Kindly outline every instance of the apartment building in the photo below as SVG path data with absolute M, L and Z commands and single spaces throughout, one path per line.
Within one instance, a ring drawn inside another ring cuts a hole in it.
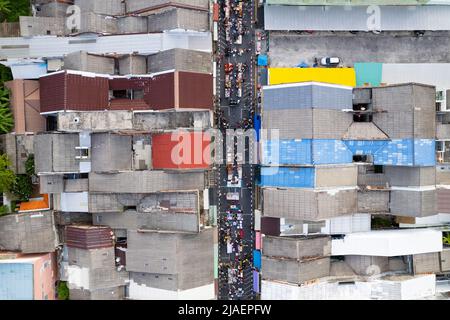
M 262 139 L 261 197 L 262 277 L 261 297 L 269 299 L 408 299 L 434 296 L 436 292 L 436 276 L 447 272 L 441 229 L 408 229 L 419 219 L 439 219 L 435 147 L 436 127 L 435 87 L 414 83 L 374 87 L 351 88 L 336 84 L 304 82 L 267 86 L 263 88 L 262 129 L 279 129 L 277 140 Z M 298 251 L 312 249 L 318 250 L 299 256 Z M 400 296 L 389 288 L 399 287 Z M 379 221 L 390 221 L 380 229 Z

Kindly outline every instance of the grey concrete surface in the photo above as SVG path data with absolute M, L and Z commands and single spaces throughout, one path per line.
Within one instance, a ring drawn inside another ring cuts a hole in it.
M 292 32 L 270 32 L 270 46 L 269 51 L 271 67 L 294 67 L 304 61 L 312 66 L 315 57 L 320 58 L 326 56 L 337 56 L 341 58 L 345 66 L 352 66 L 356 62 L 414 63 L 450 63 L 450 30 L 441 32 L 427 32 L 421 37 L 416 37 L 410 32 L 385 32 L 378 34 L 362 32 L 355 34 L 347 32 L 316 32 L 312 34 L 305 33 L 301 34 Z

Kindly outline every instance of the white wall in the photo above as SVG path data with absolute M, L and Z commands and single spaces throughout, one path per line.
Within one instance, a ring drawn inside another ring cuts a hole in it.
M 388 230 L 354 233 L 345 235 L 342 239 L 332 239 L 332 256 L 349 255 L 384 256 L 389 257 L 442 251 L 442 232 L 437 230 L 423 229 L 413 230 Z
M 214 287 L 214 283 L 199 287 L 181 291 L 174 291 L 154 288 L 143 285 L 138 284 L 132 280 L 130 280 L 129 289 L 129 298 L 133 300 L 210 300 L 215 298 Z

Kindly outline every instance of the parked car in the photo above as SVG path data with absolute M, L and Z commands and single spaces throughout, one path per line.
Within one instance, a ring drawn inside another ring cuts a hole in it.
M 323 66 L 337 66 L 339 65 L 341 61 L 340 58 L 336 57 L 325 57 L 321 59 L 320 64 Z

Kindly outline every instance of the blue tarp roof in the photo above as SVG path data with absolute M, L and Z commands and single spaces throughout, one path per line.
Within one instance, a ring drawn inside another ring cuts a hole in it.
M 260 54 L 257 61 L 259 66 L 267 66 L 268 64 L 268 59 L 267 55 Z

